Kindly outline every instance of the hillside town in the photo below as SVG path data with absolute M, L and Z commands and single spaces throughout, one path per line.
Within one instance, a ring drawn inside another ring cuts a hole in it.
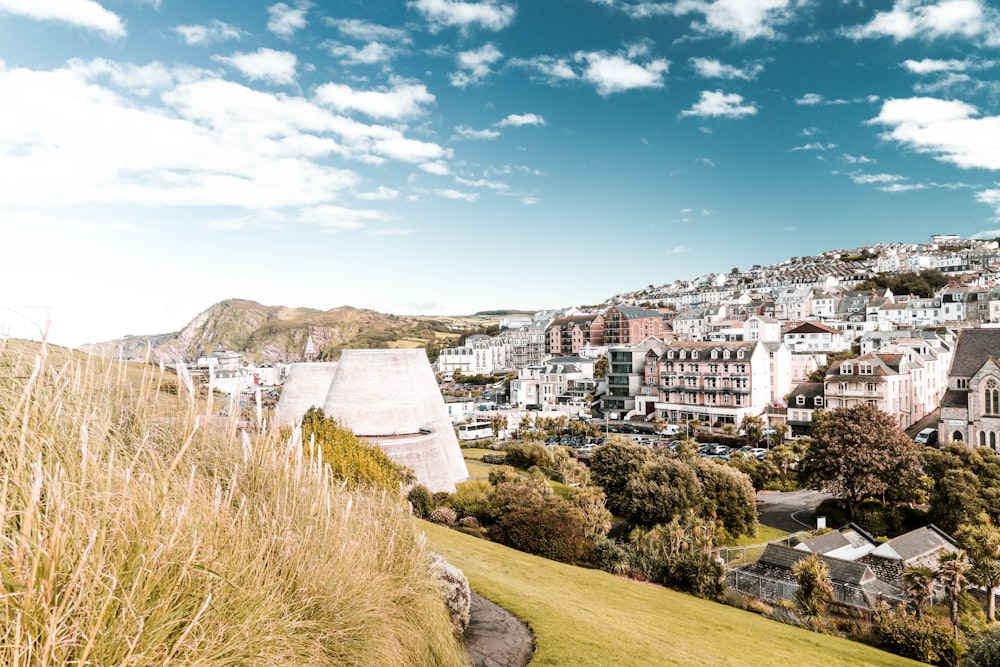
M 933 440 L 969 442 L 996 450 L 1000 423 L 996 383 L 989 376 L 1000 348 L 1000 250 L 997 242 L 936 235 L 925 244 L 884 244 L 791 259 L 777 265 L 703 276 L 614 296 L 598 306 L 563 308 L 501 318 L 496 335 L 469 335 L 460 346 L 442 349 L 433 367 L 445 386 L 456 376 L 507 376 L 509 380 L 474 396 L 445 397 L 453 424 L 481 421 L 498 413 L 507 417 L 508 429 L 514 431 L 525 412 L 538 411 L 616 421 L 694 423 L 711 428 L 737 428 L 746 417 L 763 417 L 768 429 L 780 425 L 787 439 L 810 435 L 813 411 L 866 404 L 878 407 L 910 431 L 934 429 Z M 242 393 L 245 401 L 274 401 L 288 367 L 245 365 L 239 353 L 220 350 L 200 357 L 192 370 L 226 393 Z M 870 286 L 874 277 L 924 273 L 942 275 L 944 284 L 928 297 Z M 304 361 L 316 358 L 311 338 L 303 351 Z M 596 372 L 604 359 L 606 372 Z

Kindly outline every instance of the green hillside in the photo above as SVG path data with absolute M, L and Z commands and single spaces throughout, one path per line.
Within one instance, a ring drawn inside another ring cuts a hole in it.
M 862 644 L 785 625 L 733 607 L 699 599 L 658 586 L 627 580 L 601 571 L 583 569 L 532 556 L 430 523 L 420 522 L 431 548 L 465 572 L 473 589 L 527 621 L 535 634 L 537 650 L 530 666 L 577 666 L 653 667 L 661 665 L 701 665 L 855 667 L 865 665 L 920 665 Z

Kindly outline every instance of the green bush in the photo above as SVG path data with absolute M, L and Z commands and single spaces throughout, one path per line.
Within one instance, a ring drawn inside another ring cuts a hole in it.
M 499 465 L 506 465 L 508 462 L 507 455 L 503 453 L 490 453 L 482 455 L 482 462 L 486 464 Z
M 925 617 L 920 620 L 901 611 L 893 610 L 882 614 L 877 621 L 876 632 L 883 648 L 897 655 L 914 659 L 933 665 L 948 666 L 958 666 L 965 648 L 953 639 L 953 631 L 950 624 L 939 619 Z
M 506 457 L 506 463 L 515 467 L 527 469 L 533 466 L 547 467 L 551 468 L 556 464 L 552 453 L 545 445 L 539 442 L 514 442 L 508 444 L 505 449 Z
M 411 505 L 414 516 L 418 518 L 425 519 L 429 518 L 431 513 L 435 507 L 433 495 L 425 485 L 416 485 L 407 493 L 407 498 Z
M 524 503 L 503 516 L 498 523 L 489 528 L 489 535 L 492 540 L 522 551 L 566 563 L 577 563 L 583 556 L 587 540 L 584 535 L 584 517 L 580 510 L 558 496 L 549 496 Z
M 989 631 L 982 635 L 975 641 L 971 644 L 967 657 L 967 663 L 968 667 L 1000 667 L 1000 626 L 994 626 Z

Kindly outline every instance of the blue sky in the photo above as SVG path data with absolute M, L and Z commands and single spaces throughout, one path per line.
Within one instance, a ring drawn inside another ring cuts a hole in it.
M 0 0 L 0 327 L 17 336 L 48 328 L 51 341 L 68 344 L 176 330 L 215 301 L 236 296 L 275 305 L 329 308 L 346 304 L 400 314 L 462 314 L 484 309 L 557 307 L 599 302 L 611 294 L 709 273 L 884 241 L 921 242 L 936 233 L 992 236 L 1000 227 L 1000 10 L 984 0 L 521 0 L 450 0 L 285 2 L 161 0 Z

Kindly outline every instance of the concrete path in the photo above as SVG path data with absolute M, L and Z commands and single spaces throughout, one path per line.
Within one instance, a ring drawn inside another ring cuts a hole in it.
M 470 623 L 464 634 L 464 642 L 472 667 L 525 667 L 531 659 L 534 649 L 533 639 L 530 629 L 513 614 L 473 592 L 470 613 Z

